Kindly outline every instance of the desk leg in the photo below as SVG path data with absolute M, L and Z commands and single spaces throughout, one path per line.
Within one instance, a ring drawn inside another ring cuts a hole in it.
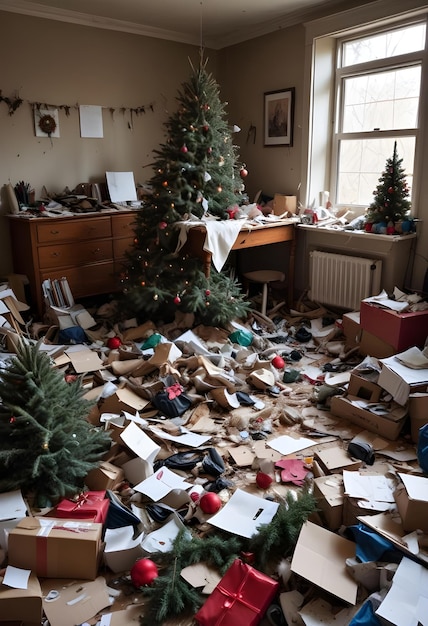
M 288 279 L 288 306 L 290 309 L 293 305 L 294 299 L 294 284 L 295 262 L 296 240 L 295 234 L 293 232 L 293 236 L 290 242 L 289 266 Z
M 207 251 L 203 251 L 203 270 L 206 277 L 208 279 L 210 278 L 210 274 L 212 258 L 212 253 L 211 253 Z

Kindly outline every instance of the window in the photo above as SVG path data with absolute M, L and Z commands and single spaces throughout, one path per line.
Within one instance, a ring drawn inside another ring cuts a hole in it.
M 330 186 L 335 206 L 357 208 L 362 212 L 370 203 L 387 159 L 392 156 L 394 144 L 397 140 L 397 150 L 406 174 L 408 186 L 412 190 L 415 156 L 418 138 L 421 89 L 426 36 L 426 23 L 422 21 L 391 27 L 387 30 L 361 34 L 336 40 L 336 65 L 333 107 L 332 160 L 330 175 Z

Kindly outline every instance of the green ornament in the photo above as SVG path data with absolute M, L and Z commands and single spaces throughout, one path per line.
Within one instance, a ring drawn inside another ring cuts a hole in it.
M 149 336 L 143 344 L 142 343 L 141 349 L 143 350 L 156 347 L 161 341 L 162 337 L 159 333 L 153 333 L 150 337 Z
M 253 340 L 253 336 L 251 332 L 242 329 L 233 332 L 228 337 L 232 343 L 236 343 L 242 346 L 247 347 L 251 345 Z

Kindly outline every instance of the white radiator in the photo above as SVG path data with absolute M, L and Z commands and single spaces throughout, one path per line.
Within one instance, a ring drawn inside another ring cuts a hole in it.
M 359 257 L 350 256 L 319 251 L 311 251 L 310 256 L 310 285 L 309 298 L 313 301 L 323 304 L 353 310 L 359 310 L 361 300 L 367 297 L 378 294 L 380 290 L 382 261 Z

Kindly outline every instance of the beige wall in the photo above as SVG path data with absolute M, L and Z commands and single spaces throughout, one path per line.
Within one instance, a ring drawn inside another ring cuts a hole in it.
M 133 170 L 136 182 L 146 182 L 151 176 L 152 152 L 164 138 L 162 123 L 175 111 L 177 90 L 190 74 L 189 57 L 197 63 L 199 52 L 197 47 L 150 38 L 0 12 L 0 51 L 3 69 L 0 84 L 3 96 L 12 96 L 17 89 L 25 104 L 10 118 L 4 103 L 0 103 L 0 185 L 24 179 L 32 183 L 39 194 L 43 185 L 55 192 L 88 180 L 103 181 L 106 170 Z M 242 130 L 234 137 L 241 158 L 248 166 L 249 176 L 244 180 L 251 200 L 258 188 L 269 194 L 278 193 L 295 194 L 302 179 L 302 140 L 308 123 L 304 113 L 305 75 L 305 33 L 303 24 L 299 24 L 223 50 L 206 52 L 212 70 L 219 82 L 231 124 L 238 124 Z M 69 117 L 59 111 L 61 139 L 35 138 L 33 117 L 29 101 L 63 104 L 96 104 L 104 106 L 104 139 L 80 139 L 77 110 L 72 109 Z M 293 87 L 296 91 L 293 147 L 263 147 L 263 92 Z M 428 212 L 428 177 L 425 176 L 415 210 L 420 220 L 418 246 L 412 275 L 414 288 L 420 290 L 427 265 L 428 231 L 422 227 Z M 6 219 L 0 217 L 0 276 L 12 271 Z M 153 102 L 155 110 L 135 119 L 131 130 L 119 111 L 120 107 L 136 107 Z M 422 172 L 428 171 L 428 141 L 424 141 L 425 148 L 419 164 Z M 250 125 L 256 126 L 256 140 L 247 136 Z M 117 109 L 112 120 L 108 107 Z M 297 285 L 302 270 L 297 266 Z
M 176 108 L 176 96 L 181 83 L 188 79 L 191 70 L 189 62 L 198 63 L 199 49 L 193 46 L 106 30 L 29 17 L 0 11 L 0 54 L 2 67 L 0 89 L 4 97 L 13 97 L 17 91 L 24 102 L 13 116 L 9 116 L 6 104 L 0 101 L 0 187 L 9 182 L 13 185 L 22 180 L 32 183 L 39 199 L 43 184 L 51 192 L 61 192 L 65 186 L 72 188 L 81 182 L 105 180 L 105 171 L 133 171 L 136 183 L 143 183 L 151 177 L 152 152 L 165 137 L 162 124 Z M 72 105 L 69 116 L 59 109 L 60 138 L 36 137 L 31 102 Z M 103 111 L 104 139 L 81 138 L 76 103 L 106 107 Z M 0 278 L 12 271 L 7 218 L 0 217 Z M 120 107 L 134 108 L 152 103 L 155 111 L 133 117 L 131 130 L 128 126 L 131 116 L 121 114 Z M 215 65 L 216 52 L 206 52 L 212 71 Z M 113 117 L 108 108 L 115 108 Z M 5 213 L 4 201 L 0 212 Z

